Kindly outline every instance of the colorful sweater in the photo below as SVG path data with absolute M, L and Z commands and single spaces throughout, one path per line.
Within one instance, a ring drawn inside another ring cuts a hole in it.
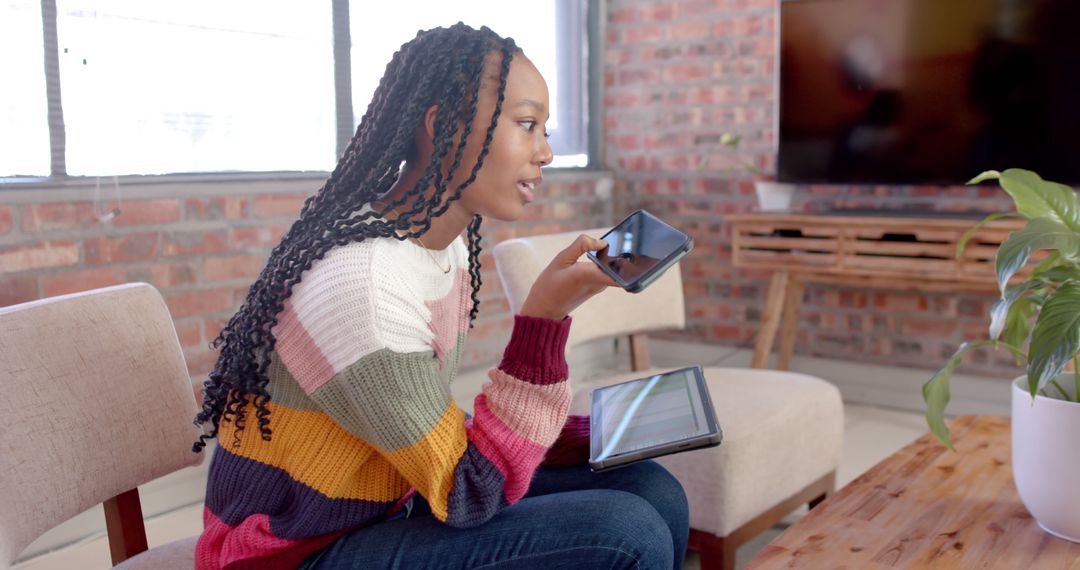
M 335 248 L 304 275 L 279 316 L 269 376 L 271 441 L 262 440 L 250 406 L 246 428 L 238 433 L 232 423 L 222 421 L 210 469 L 204 514 L 204 531 L 197 544 L 196 568 L 291 568 L 350 529 L 377 521 L 399 510 L 415 491 L 426 498 L 436 519 L 457 527 L 477 526 L 524 495 L 535 470 L 566 424 L 571 430 L 570 442 L 581 446 L 588 424 L 566 421 L 570 397 L 564 351 L 570 323 L 518 316 L 503 358 L 474 402 L 475 417 L 469 423 L 449 392 L 468 326 L 471 304 L 467 250 L 460 237 L 445 250 L 428 252 L 406 240 L 374 239 Z M 430 255 L 453 267 L 449 275 L 437 267 Z

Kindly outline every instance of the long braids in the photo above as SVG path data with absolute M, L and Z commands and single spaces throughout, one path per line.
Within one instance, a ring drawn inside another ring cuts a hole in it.
M 234 421 L 236 444 L 247 420 L 247 407 L 253 403 L 260 436 L 268 442 L 272 433 L 269 424 L 268 371 L 276 341 L 273 332 L 285 303 L 305 271 L 334 247 L 375 237 L 416 238 L 428 231 L 432 219 L 442 214 L 475 179 L 489 150 L 501 110 L 511 59 L 519 51 L 512 39 L 502 38 L 486 27 L 476 30 L 460 23 L 453 26 L 423 31 L 394 54 L 354 135 L 338 164 L 320 190 L 306 200 L 299 217 L 272 252 L 262 272 L 250 288 L 245 301 L 211 345 L 221 353 L 205 384 L 202 408 L 194 420 L 197 425 L 211 424 L 193 445 L 193 451 L 201 451 L 217 434 L 221 421 Z M 448 187 L 462 161 L 465 144 L 471 134 L 488 56 L 493 53 L 501 54 L 497 102 L 479 155 L 467 179 L 452 189 Z M 432 157 L 416 185 L 402 197 L 376 211 L 370 204 L 391 189 L 403 161 L 417 159 L 414 137 L 428 107 L 437 103 Z M 469 326 L 478 314 L 480 281 L 480 215 L 468 225 L 469 269 L 473 303 Z M 414 199 L 410 208 L 391 221 L 384 215 L 434 186 L 434 191 L 428 199 Z M 441 164 L 451 148 L 455 148 L 452 164 L 443 175 Z

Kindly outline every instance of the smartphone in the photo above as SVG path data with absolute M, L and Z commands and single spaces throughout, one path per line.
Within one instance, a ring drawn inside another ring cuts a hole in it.
M 694 243 L 690 237 L 644 210 L 636 210 L 600 238 L 608 243 L 605 249 L 595 252 L 588 252 L 588 257 L 625 290 L 634 293 L 640 292 L 692 249 Z

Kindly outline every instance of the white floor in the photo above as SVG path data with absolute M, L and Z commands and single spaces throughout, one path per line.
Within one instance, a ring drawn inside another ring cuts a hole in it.
M 925 432 L 925 420 L 919 412 L 848 402 L 845 406 L 844 448 L 838 475 L 838 486 L 843 486 L 889 455 Z M 144 513 L 148 513 L 147 523 L 148 539 L 151 547 L 201 532 L 202 498 L 206 469 L 206 463 L 148 484 L 142 488 Z M 50 531 L 25 551 L 29 557 L 13 567 L 22 570 L 57 570 L 107 568 L 111 565 L 103 528 L 103 516 L 99 506 Z M 463 373 L 453 387 L 455 396 L 466 408 L 485 377 L 484 370 Z M 571 361 L 572 369 L 582 371 L 585 381 L 589 374 L 623 367 L 607 355 L 597 358 L 595 354 L 581 362 Z M 738 561 L 743 564 L 782 530 L 782 526 L 768 531 L 739 550 Z M 721 352 L 714 348 L 714 356 L 695 360 L 704 364 L 739 365 L 746 355 L 739 351 Z M 653 344 L 654 364 L 661 366 L 670 364 L 664 360 L 686 356 L 669 347 L 659 351 Z M 688 569 L 698 569 L 698 560 L 691 554 L 684 566 Z M 788 525 L 804 513 L 796 512 L 784 521 Z M 825 378 L 819 362 L 813 373 Z M 669 355 L 667 359 L 660 357 L 657 353 Z

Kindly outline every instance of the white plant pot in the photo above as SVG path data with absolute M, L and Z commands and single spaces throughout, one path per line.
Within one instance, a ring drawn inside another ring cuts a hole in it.
M 1080 434 L 1080 404 L 1038 395 L 1033 401 L 1028 389 L 1026 376 L 1022 376 L 1013 381 L 1012 394 L 1012 454 L 1014 477 L 1018 493 L 1024 505 L 1044 530 L 1058 537 L 1080 543 Z M 1069 391 L 1073 387 L 1072 372 L 1061 376 L 1058 382 Z
M 759 210 L 764 211 L 790 211 L 795 188 L 792 184 L 760 180 L 754 182 L 756 195 L 758 200 Z

